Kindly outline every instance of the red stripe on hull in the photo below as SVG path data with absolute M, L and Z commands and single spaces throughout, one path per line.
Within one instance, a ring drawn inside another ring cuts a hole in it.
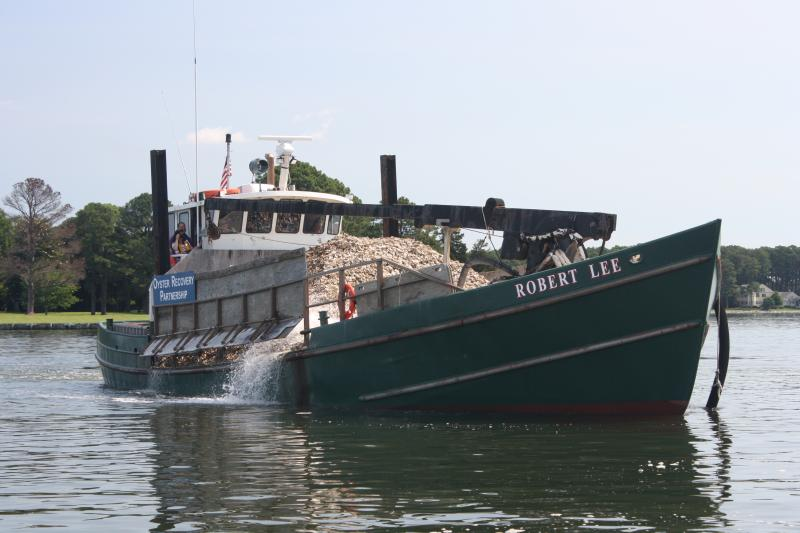
M 633 402 L 586 404 L 526 404 L 504 405 L 464 405 L 438 406 L 404 406 L 395 408 L 402 410 L 416 410 L 450 412 L 495 413 L 557 415 L 683 415 L 688 405 L 688 401 L 667 400 L 665 401 Z

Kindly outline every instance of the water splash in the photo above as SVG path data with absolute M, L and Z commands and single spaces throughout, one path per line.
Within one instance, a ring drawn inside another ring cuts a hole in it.
M 288 338 L 275 340 L 254 344 L 243 355 L 240 363 L 231 373 L 225 386 L 225 399 L 230 401 L 268 403 L 277 403 L 279 398 L 281 375 L 283 368 L 283 356 L 293 342 Z

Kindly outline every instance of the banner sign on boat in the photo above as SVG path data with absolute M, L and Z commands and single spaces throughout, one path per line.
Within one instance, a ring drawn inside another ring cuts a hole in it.
M 153 297 L 153 305 L 157 306 L 166 305 L 170 305 L 193 302 L 196 298 L 195 281 L 195 273 L 190 271 L 171 274 L 154 276 L 151 286 Z

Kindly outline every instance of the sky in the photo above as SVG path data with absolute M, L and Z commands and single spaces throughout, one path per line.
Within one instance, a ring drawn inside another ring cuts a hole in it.
M 313 142 L 296 143 L 296 157 L 343 181 L 367 203 L 380 200 L 380 154 L 396 154 L 399 194 L 416 202 L 482 205 L 489 196 L 503 198 L 508 207 L 608 212 L 619 215 L 613 244 L 635 245 L 721 217 L 724 243 L 753 247 L 797 244 L 800 161 L 800 2 L 576 1 L 297 2 L 184 0 L 120 2 L 77 0 L 69 1 L 0 1 L 0 197 L 9 194 L 13 184 L 31 176 L 44 178 L 76 210 L 93 201 L 121 205 L 150 188 L 149 150 L 166 149 L 170 200 L 180 204 L 195 187 L 195 175 L 201 190 L 218 187 L 225 156 L 224 133 L 232 133 L 233 184 L 250 182 L 249 161 L 275 149 L 274 143 L 255 140 L 261 134 L 313 135 Z M 195 46 L 196 42 L 197 112 L 195 116 Z M 194 143 L 195 117 L 200 135 Z

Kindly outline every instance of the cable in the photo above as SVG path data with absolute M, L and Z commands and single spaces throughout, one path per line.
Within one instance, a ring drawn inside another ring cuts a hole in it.
M 179 144 L 175 132 L 174 123 L 172 120 L 170 112 L 166 100 L 164 91 L 162 89 L 161 94 L 163 103 L 166 111 L 177 150 L 180 164 L 182 168 L 186 181 L 188 193 L 191 194 L 192 192 L 191 186 L 189 180 L 188 173 L 185 166 Z
M 487 238 L 488 238 L 494 252 L 499 256 L 499 254 L 492 240 L 493 234 L 492 230 L 482 230 L 470 228 L 462 228 L 462 231 L 469 231 L 480 234 L 484 236 L 480 242 L 486 242 Z

